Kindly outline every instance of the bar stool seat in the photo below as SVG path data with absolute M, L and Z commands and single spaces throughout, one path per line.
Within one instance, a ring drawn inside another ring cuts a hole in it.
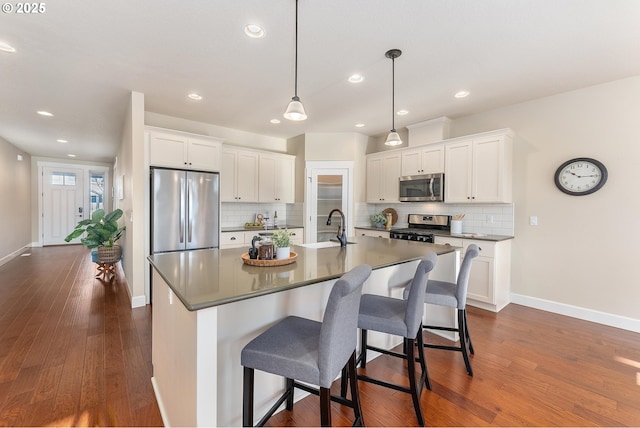
M 263 426 L 266 422 L 286 400 L 286 410 L 293 410 L 294 388 L 298 388 L 320 396 L 320 421 L 322 426 L 331 426 L 330 400 L 354 408 L 354 425 L 364 425 L 358 394 L 356 376 L 356 355 L 358 310 L 360 303 L 363 284 L 371 274 L 370 265 L 360 265 L 343 275 L 333 286 L 326 307 L 322 322 L 315 321 L 295 316 L 288 316 L 271 327 L 248 343 L 241 352 L 241 363 L 243 367 L 243 426 L 253 425 L 254 369 L 282 376 L 286 379 L 286 390 L 256 426 Z M 331 396 L 330 391 L 331 385 L 342 369 L 350 379 L 351 389 L 351 398 Z M 317 385 L 319 389 L 313 388 L 297 381 Z

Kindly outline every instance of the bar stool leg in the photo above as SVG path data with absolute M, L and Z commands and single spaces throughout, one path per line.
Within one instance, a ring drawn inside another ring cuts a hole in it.
M 474 350 L 472 342 L 470 336 L 468 328 L 468 324 L 467 320 L 466 309 L 462 311 L 464 311 L 464 320 L 465 336 L 468 342 L 470 354 L 474 354 Z
M 405 339 L 407 342 L 407 347 L 411 352 L 407 354 L 408 371 L 411 394 L 419 426 L 425 426 L 424 419 L 420 405 L 420 398 L 418 394 L 419 390 L 416 380 L 415 359 L 415 343 L 414 339 Z
M 243 426 L 248 427 L 253 426 L 253 418 L 254 396 L 254 369 L 246 367 L 244 367 L 243 378 Z
M 361 369 L 362 368 L 366 368 L 367 355 L 367 330 L 361 330 L 361 337 L 360 356 L 358 357 L 357 364 L 359 361 Z
M 473 376 L 473 372 L 471 366 L 467 350 L 466 336 L 465 319 L 465 312 L 462 310 L 458 310 L 459 337 L 461 350 L 464 360 L 467 371 L 469 376 Z
M 424 379 L 425 385 L 428 390 L 432 390 L 430 379 L 426 363 L 426 359 L 424 351 L 424 340 L 423 335 L 422 326 L 420 326 L 417 336 L 417 343 L 418 355 Z
M 290 411 L 293 409 L 294 401 L 294 380 L 289 378 L 286 378 L 286 387 L 288 394 L 288 396 L 286 402 L 286 410 Z
M 363 418 L 362 413 L 361 405 L 359 396 L 357 380 L 356 363 L 356 355 L 355 350 L 348 362 L 348 368 L 349 380 L 351 388 L 351 401 L 353 402 L 354 414 L 354 426 L 365 426 Z M 346 396 L 346 390 L 345 393 Z
M 331 426 L 331 402 L 330 389 L 320 387 L 320 396 L 321 418 L 321 426 L 326 427 Z

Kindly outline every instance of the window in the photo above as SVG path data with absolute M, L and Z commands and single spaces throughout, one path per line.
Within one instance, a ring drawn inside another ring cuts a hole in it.
M 99 209 L 104 209 L 104 199 L 105 177 L 104 173 L 97 173 L 91 172 L 89 176 L 90 178 L 90 217 L 93 213 L 93 212 Z
M 70 186 L 76 186 L 76 174 L 74 173 L 53 172 L 51 175 L 51 185 Z

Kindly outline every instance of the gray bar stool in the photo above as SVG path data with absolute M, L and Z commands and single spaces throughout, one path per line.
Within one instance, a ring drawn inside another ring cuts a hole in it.
M 358 320 L 358 326 L 361 330 L 360 354 L 358 361 L 362 368 L 366 368 L 367 349 L 407 360 L 409 383 L 409 387 L 391 383 L 364 375 L 358 374 L 356 379 L 411 394 L 418 423 L 423 427 L 425 423 L 420 404 L 420 397 L 424 385 L 431 389 L 429 378 L 423 351 L 422 332 L 421 328 L 424 309 L 423 301 L 429 274 L 435 266 L 437 259 L 437 255 L 431 252 L 422 258 L 411 281 L 410 290 L 406 300 L 383 296 L 366 294 L 362 296 Z M 367 333 L 371 330 L 403 337 L 405 353 L 397 353 L 392 351 L 371 346 L 367 344 Z M 419 381 L 416 381 L 416 360 L 420 363 L 422 371 Z M 415 358 L 415 344 L 417 340 L 419 359 Z M 346 388 L 343 380 L 341 393 L 344 395 Z
M 321 426 L 331 426 L 330 400 L 354 408 L 355 425 L 364 425 L 355 377 L 356 373 L 355 352 L 357 341 L 358 310 L 360 303 L 363 284 L 371 274 L 370 265 L 360 265 L 343 275 L 333 286 L 326 307 L 322 322 L 315 321 L 294 316 L 288 316 L 255 338 L 244 347 L 241 353 L 241 363 L 244 367 L 243 382 L 243 426 L 253 425 L 254 369 L 282 376 L 286 379 L 286 390 L 264 417 L 256 425 L 262 427 L 278 408 L 286 399 L 286 409 L 292 411 L 295 387 L 320 396 Z M 331 396 L 330 391 L 331 384 L 343 368 L 348 366 L 346 371 L 351 379 L 351 401 L 343 397 Z M 319 386 L 319 390 L 297 382 L 297 380 Z
M 471 244 L 467 248 L 458 276 L 456 283 L 433 280 L 428 280 L 424 301 L 426 303 L 457 309 L 458 327 L 432 326 L 434 325 L 423 326 L 424 329 L 428 329 L 458 332 L 460 339 L 460 346 L 449 346 L 425 343 L 424 347 L 444 350 L 457 351 L 462 353 L 468 375 L 473 377 L 473 374 L 468 353 L 474 354 L 474 350 L 469 333 L 466 312 L 466 303 L 469 279 L 473 259 L 479 255 L 479 250 L 476 244 Z M 409 291 L 405 289 L 405 297 L 408 295 Z

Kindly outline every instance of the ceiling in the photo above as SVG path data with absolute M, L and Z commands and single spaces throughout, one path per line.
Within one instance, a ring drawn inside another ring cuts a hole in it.
M 119 145 L 131 90 L 145 93 L 144 110 L 285 139 L 308 132 L 360 132 L 371 136 L 387 132 L 391 127 L 391 60 L 385 58 L 385 51 L 396 47 L 404 52 L 395 62 L 395 106 L 410 113 L 396 118 L 396 128 L 442 116 L 454 118 L 489 109 L 640 74 L 640 0 L 299 0 L 299 94 L 309 117 L 305 122 L 291 122 L 281 117 L 294 91 L 294 0 L 89 0 L 47 2 L 44 14 L 0 14 L 0 40 L 16 48 L 16 53 L 0 52 L 0 136 L 31 155 L 65 158 L 70 152 L 87 161 L 112 161 Z M 249 39 L 242 30 L 247 23 L 263 25 L 266 33 L 262 39 Z M 346 79 L 355 73 L 363 74 L 364 82 L 351 84 Z M 203 95 L 201 102 L 186 98 L 191 91 Z M 452 95 L 462 89 L 471 93 L 461 100 Z M 37 110 L 51 111 L 55 117 L 39 117 Z M 269 123 L 272 118 L 280 118 L 281 124 Z

